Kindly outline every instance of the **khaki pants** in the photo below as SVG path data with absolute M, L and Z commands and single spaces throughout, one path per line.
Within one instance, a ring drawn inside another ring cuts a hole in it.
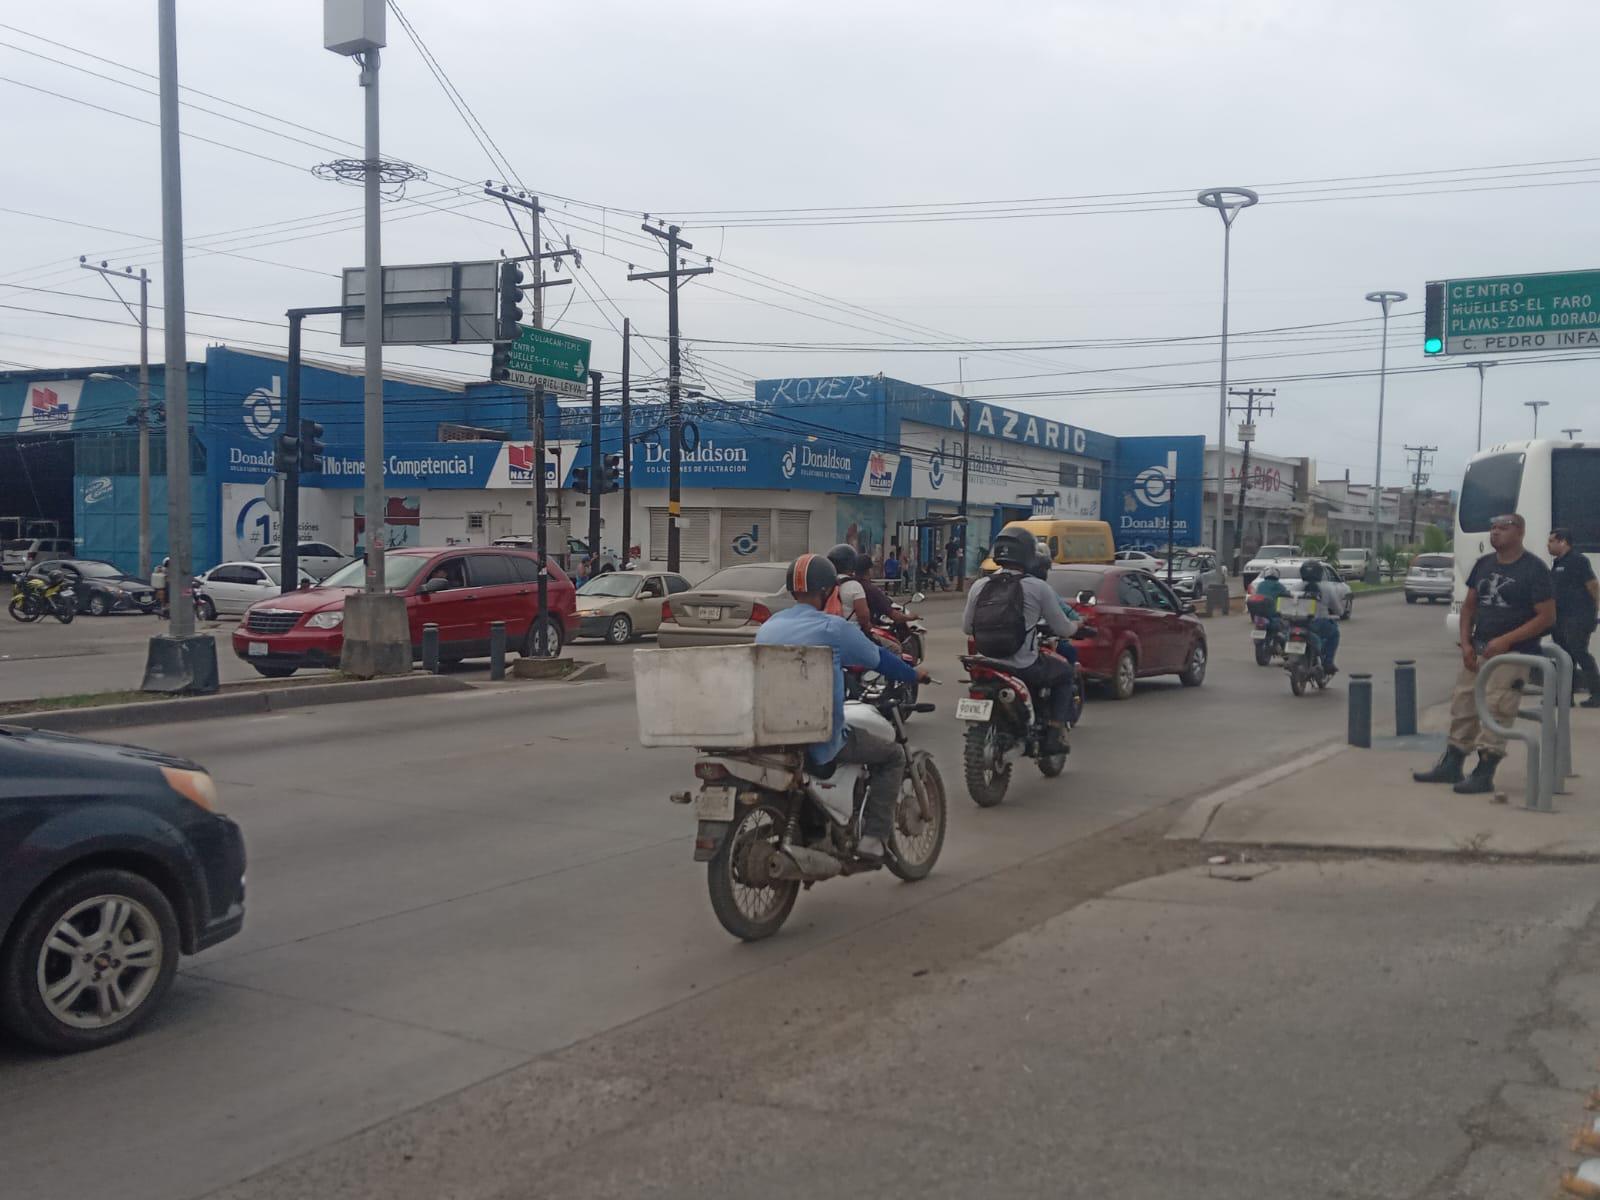
M 1478 751 L 1502 757 L 1506 750 L 1506 739 L 1481 726 L 1473 697 L 1477 672 L 1462 668 L 1453 689 L 1450 709 L 1451 721 L 1449 737 L 1450 744 L 1464 752 Z M 1503 667 L 1493 671 L 1485 695 L 1488 709 L 1502 726 L 1510 726 L 1515 719 L 1523 697 L 1522 690 L 1528 678 L 1526 669 L 1518 667 Z

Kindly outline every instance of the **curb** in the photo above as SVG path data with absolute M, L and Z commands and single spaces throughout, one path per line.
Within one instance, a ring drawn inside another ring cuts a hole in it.
M 1343 740 L 1326 744 L 1290 760 L 1194 798 L 1184 812 L 1169 828 L 1165 835 L 1166 840 L 1184 840 L 1203 841 L 1215 815 L 1226 803 L 1259 790 L 1279 780 L 1298 773 L 1349 748 Z
M 0 717 L 0 724 L 64 733 L 80 733 L 150 724 L 170 724 L 189 721 L 252 715 L 313 706 L 459 692 L 474 690 L 471 684 L 455 678 L 414 673 L 406 676 L 362 681 L 302 685 L 294 688 L 257 690 L 171 700 L 140 702 L 91 708 L 51 710 Z

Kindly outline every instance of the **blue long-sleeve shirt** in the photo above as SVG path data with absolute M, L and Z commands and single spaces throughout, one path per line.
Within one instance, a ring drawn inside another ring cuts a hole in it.
M 757 644 L 829 646 L 834 653 L 833 708 L 833 732 L 829 742 L 808 746 L 808 754 L 816 763 L 825 763 L 837 756 L 844 743 L 844 669 L 848 667 L 876 671 L 894 681 L 915 682 L 917 672 L 899 656 L 873 642 L 854 624 L 838 616 L 824 613 L 805 604 L 797 604 L 777 613 L 763 624 L 756 637 Z

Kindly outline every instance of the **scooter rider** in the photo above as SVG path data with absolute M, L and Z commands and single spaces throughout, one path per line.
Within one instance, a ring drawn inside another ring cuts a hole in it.
M 853 667 L 876 671 L 888 679 L 904 682 L 929 682 L 927 671 L 907 665 L 899 655 L 877 645 L 848 621 L 823 611 L 838 587 L 838 576 L 830 559 L 807 553 L 792 562 L 785 583 L 796 604 L 777 613 L 762 625 L 755 640 L 759 644 L 828 646 L 834 651 L 833 708 L 833 734 L 829 741 L 808 747 L 808 757 L 819 766 L 833 762 L 869 765 L 870 784 L 857 856 L 872 862 L 884 858 L 887 840 L 892 831 L 894 809 L 903 781 L 904 758 L 899 748 L 852 735 L 844 710 L 844 668 Z
M 1336 616 L 1341 604 L 1337 591 L 1326 577 L 1322 564 L 1313 560 L 1307 560 L 1300 565 L 1300 576 L 1304 585 L 1303 594 L 1317 600 L 1318 612 L 1310 623 L 1310 630 L 1320 643 L 1321 660 L 1326 675 L 1331 676 L 1338 672 L 1334 660 L 1340 641 L 1340 627 Z
M 963 631 L 975 638 L 979 652 L 1016 673 L 1031 690 L 1050 689 L 1046 716 L 1054 751 L 1063 747 L 1072 704 L 1072 666 L 1064 657 L 1040 652 L 1037 628 L 1042 622 L 1051 633 L 1068 640 L 1079 630 L 1082 623 L 1063 611 L 1059 598 L 1049 584 L 1027 572 L 1037 555 L 1033 536 L 1023 531 L 1002 530 L 990 547 L 990 556 L 999 567 L 993 575 L 973 583 L 963 614 Z M 984 647 L 992 618 L 996 627 L 1016 629 L 1015 648 L 1002 654 L 997 646 Z M 1003 596 L 1020 609 L 1020 614 L 1003 611 L 1000 602 Z

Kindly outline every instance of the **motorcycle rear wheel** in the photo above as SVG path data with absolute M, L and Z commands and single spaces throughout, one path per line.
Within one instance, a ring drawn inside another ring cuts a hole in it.
M 994 764 L 999 755 L 999 733 L 992 723 L 970 725 L 965 736 L 963 762 L 966 785 L 972 800 L 981 807 L 993 807 L 1003 802 L 1013 770 L 1011 764 L 1007 763 L 997 769 Z
M 30 602 L 30 598 L 23 593 L 12 597 L 8 606 L 8 610 L 12 618 L 22 623 L 31 623 L 40 619 L 42 614 L 35 605 Z
M 889 855 L 885 863 L 892 874 L 907 882 L 919 881 L 930 874 L 942 851 L 947 827 L 947 799 L 943 779 L 931 755 L 925 751 L 916 751 L 913 755 L 897 806 L 893 831 L 889 840 Z M 920 818 L 916 793 L 910 777 L 914 771 L 922 782 L 929 802 L 930 816 L 913 838 L 908 832 Z
M 801 885 L 795 881 L 767 881 L 754 885 L 746 881 L 751 849 L 777 844 L 788 818 L 773 805 L 762 805 L 745 811 L 734 823 L 714 857 L 707 864 L 708 892 L 713 910 L 721 926 L 738 939 L 749 942 L 762 940 L 777 933 L 790 915 Z
M 1307 672 L 1301 667 L 1292 667 L 1289 672 L 1290 681 L 1292 693 L 1297 697 L 1305 695 L 1307 681 Z

